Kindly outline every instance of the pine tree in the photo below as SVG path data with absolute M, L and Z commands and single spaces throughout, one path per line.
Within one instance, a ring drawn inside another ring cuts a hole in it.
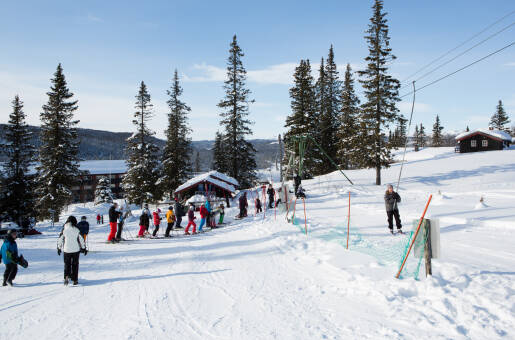
M 465 131 L 468 132 L 470 131 L 469 127 L 467 124 L 466 129 Z
M 145 202 L 154 202 L 160 199 L 162 195 L 160 188 L 156 183 L 159 177 L 160 167 L 158 160 L 158 147 L 150 140 L 155 133 L 148 128 L 148 122 L 153 115 L 152 110 L 151 97 L 144 82 L 142 80 L 136 100 L 133 124 L 135 125 L 136 129 L 132 136 L 127 139 L 126 155 L 128 156 L 126 161 L 128 169 L 127 173 L 123 179 L 122 184 L 129 202 L 141 205 Z
M 317 124 L 310 124 L 312 127 L 309 132 L 312 137 L 317 141 L 324 150 L 327 150 L 330 140 L 324 140 L 324 136 L 326 138 L 332 134 L 332 123 L 330 120 L 328 96 L 328 89 L 327 76 L 324 58 L 321 59 L 318 77 L 314 87 L 316 111 L 307 119 L 314 119 L 316 118 Z M 324 173 L 328 170 L 327 166 L 322 162 L 314 162 L 315 166 L 312 170 L 312 175 L 320 175 Z
M 252 131 L 250 127 L 252 123 L 247 117 L 249 114 L 249 104 L 254 101 L 249 99 L 251 91 L 246 88 L 246 71 L 240 59 L 245 55 L 237 42 L 236 35 L 234 35 L 229 52 L 230 53 L 227 64 L 227 75 L 228 79 L 224 82 L 225 98 L 219 102 L 218 107 L 223 110 L 220 115 L 222 118 L 221 124 L 224 128 L 224 138 L 223 143 L 226 150 L 226 155 L 228 174 L 237 180 L 242 188 L 250 187 L 256 179 L 256 166 L 255 155 L 256 151 L 251 143 L 244 138 L 248 135 L 252 135 Z
M 442 130 L 444 129 L 440 122 L 439 116 L 437 114 L 435 122 L 433 126 L 432 135 L 432 146 L 435 147 L 440 147 L 443 145 L 443 141 Z
M 101 177 L 98 181 L 95 190 L 95 195 L 94 204 L 97 205 L 103 203 L 112 203 L 113 201 L 113 196 L 111 188 L 111 184 L 109 180 L 105 177 Z
M 399 115 L 397 119 L 398 123 L 398 130 L 397 143 L 396 147 L 404 147 L 407 137 L 407 129 L 406 125 L 408 120 L 404 118 L 403 114 Z
M 347 64 L 343 85 L 341 100 L 341 107 L 340 122 L 337 137 L 337 158 L 345 169 L 353 168 L 360 163 L 358 158 L 360 148 L 357 117 L 359 113 L 359 99 L 355 93 L 354 86 L 354 81 L 350 64 Z
M 504 131 L 509 132 L 509 127 L 507 126 L 510 122 L 510 120 L 504 109 L 503 104 L 501 100 L 500 99 L 496 108 L 496 111 L 491 118 L 489 126 L 495 129 Z
M 384 133 L 383 128 L 388 127 L 389 123 L 394 122 L 397 117 L 398 110 L 395 103 L 399 101 L 398 92 L 400 85 L 399 81 L 388 74 L 388 64 L 396 58 L 392 53 L 390 48 L 386 15 L 383 11 L 383 0 L 376 0 L 373 6 L 373 13 L 365 38 L 368 42 L 369 54 L 365 59 L 367 63 L 367 68 L 357 73 L 363 78 L 359 81 L 363 85 L 366 101 L 362 106 L 362 124 L 372 132 L 364 141 L 372 144 L 366 146 L 372 150 L 372 157 L 368 158 L 366 166 L 376 168 L 376 185 L 381 185 L 381 167 L 388 167 L 391 160 L 391 155 L 389 143 L 384 143 Z
M 419 138 L 420 136 L 419 144 L 420 148 L 424 148 L 426 145 L 426 137 L 427 137 L 425 133 L 425 128 L 421 122 L 419 130 Z
M 185 103 L 180 100 L 183 90 L 180 85 L 178 73 L 175 69 L 171 90 L 167 90 L 167 94 L 169 98 L 167 102 L 170 110 L 168 114 L 168 126 L 165 132 L 166 138 L 166 143 L 163 152 L 162 161 L 163 169 L 163 175 L 159 181 L 159 185 L 163 187 L 167 194 L 171 197 L 175 189 L 187 180 L 191 173 L 191 162 L 190 158 L 191 150 L 191 139 L 188 137 L 191 130 L 188 126 L 188 113 L 192 110 Z
M 224 136 L 217 130 L 215 138 L 213 149 L 213 161 L 212 168 L 217 171 L 223 173 L 228 173 L 227 163 L 227 156 L 223 141 L 224 141 Z
M 419 151 L 420 145 L 420 135 L 418 125 L 415 125 L 415 131 L 413 136 L 414 142 L 414 148 L 416 152 Z
M 196 173 L 200 173 L 201 172 L 200 157 L 199 151 L 196 152 L 195 165 L 195 171 Z
M 296 67 L 294 75 L 294 86 L 290 88 L 291 108 L 292 112 L 286 119 L 285 127 L 288 129 L 284 137 L 285 151 L 285 163 L 289 162 L 289 157 L 293 152 L 295 159 L 294 167 L 298 168 L 298 163 L 299 151 L 294 142 L 294 137 L 298 136 L 313 135 L 313 131 L 317 130 L 318 119 L 317 115 L 314 80 L 311 73 L 311 66 L 309 60 L 301 60 L 299 66 Z M 309 178 L 315 175 L 320 167 L 322 161 L 320 153 L 316 151 L 315 147 L 311 147 L 306 150 L 303 167 L 303 176 Z M 284 177 L 290 174 L 283 173 Z M 313 136 L 316 138 L 316 131 Z
M 33 164 L 35 155 L 35 148 L 30 142 L 31 134 L 25 120 L 25 114 L 23 111 L 23 103 L 17 94 L 12 102 L 13 111 L 9 116 L 8 124 L 4 127 L 5 133 L 5 142 L 1 146 L 2 153 L 6 156 L 7 160 L 3 165 L 3 173 L 0 177 L 4 177 L 3 184 L 0 195 L 0 215 L 6 215 L 14 221 L 19 222 L 21 217 L 27 217 L 34 216 L 34 206 L 35 200 L 33 187 L 34 183 L 29 174 L 29 167 Z
M 40 218 L 46 218 L 50 216 L 49 208 L 54 211 L 54 219 L 58 218 L 64 206 L 72 201 L 72 194 L 71 189 L 74 184 L 79 173 L 79 167 L 77 129 L 78 120 L 73 120 L 73 113 L 78 109 L 77 100 L 72 100 L 73 93 L 69 92 L 61 64 L 59 64 L 51 82 L 50 92 L 47 92 L 49 102 L 42 107 L 43 111 L 40 116 L 42 122 L 40 135 L 41 145 L 39 151 L 39 165 L 37 169 L 37 175 L 38 183 L 36 191 L 37 197 L 36 207 Z

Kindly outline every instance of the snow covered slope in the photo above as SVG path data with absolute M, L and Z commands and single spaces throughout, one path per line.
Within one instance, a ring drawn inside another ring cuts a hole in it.
M 435 195 L 427 214 L 441 221 L 442 258 L 433 262 L 433 278 L 395 280 L 397 265 L 362 252 L 344 249 L 338 233 L 347 226 L 348 191 L 351 191 L 351 236 L 360 235 L 381 249 L 404 236 L 387 234 L 383 197 L 384 188 L 373 185 L 375 172 L 371 170 L 348 171 L 347 175 L 357 184 L 351 188 L 338 172 L 303 183 L 308 195 L 306 207 L 309 235 L 304 235 L 298 227 L 286 222 L 282 213 L 271 211 L 239 221 L 230 219 L 229 226 L 195 236 L 131 241 L 115 245 L 104 244 L 109 227 L 94 224 L 95 207 L 87 206 L 72 206 L 69 212 L 87 216 L 92 226 L 89 242 L 90 254 L 82 256 L 78 287 L 62 287 L 62 258 L 57 256 L 55 244 L 59 228 L 40 225 L 44 235 L 18 240 L 19 249 L 30 262 L 29 269 L 20 269 L 14 287 L 1 287 L 0 301 L 1 339 L 279 339 L 500 339 L 515 339 L 515 150 L 456 155 L 452 148 L 429 149 L 408 153 L 399 192 L 402 197 L 400 208 L 405 230 L 410 230 L 413 219 L 419 218 L 429 194 Z M 396 182 L 400 164 L 396 164 L 383 172 L 383 183 Z M 127 224 L 131 235 L 136 235 L 136 220 Z M 234 216 L 236 211 L 228 208 L 226 216 Z M 301 203 L 298 208 L 303 223 L 303 209 Z

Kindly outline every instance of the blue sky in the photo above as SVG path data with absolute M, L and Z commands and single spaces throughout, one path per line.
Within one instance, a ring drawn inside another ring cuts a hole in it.
M 24 102 L 29 124 L 39 125 L 39 114 L 45 102 L 50 80 L 58 62 L 62 63 L 69 85 L 79 101 L 78 119 L 81 127 L 114 131 L 133 131 L 131 124 L 134 100 L 140 80 L 145 80 L 151 94 L 155 115 L 150 125 L 162 138 L 166 122 L 166 89 L 170 86 L 173 70 L 178 68 L 184 90 L 183 100 L 192 108 L 190 119 L 193 140 L 212 139 L 218 127 L 220 110 L 215 106 L 223 95 L 222 85 L 230 41 L 235 33 L 246 55 L 243 61 L 249 73 L 248 85 L 256 102 L 250 107 L 255 138 L 274 138 L 284 131 L 284 119 L 290 112 L 289 88 L 294 67 L 302 58 L 308 58 L 316 65 L 332 43 L 340 72 L 348 62 L 356 69 L 363 67 L 367 49 L 363 36 L 369 21 L 372 1 L 180 1 L 2 1 L 0 5 L 0 33 L 2 49 L 0 56 L 0 122 L 7 122 L 13 96 L 18 93 Z M 386 1 L 392 48 L 398 58 L 390 70 L 401 81 L 432 60 L 503 16 L 515 10 L 514 1 Z M 501 98 L 515 125 L 515 46 L 417 94 L 414 122 L 431 126 L 438 113 L 445 128 L 451 130 L 485 127 L 498 102 Z M 420 86 L 491 52 L 515 40 L 515 25 L 419 82 Z M 515 13 L 454 53 L 461 51 L 515 21 Z M 409 113 L 410 98 L 398 105 L 402 112 Z

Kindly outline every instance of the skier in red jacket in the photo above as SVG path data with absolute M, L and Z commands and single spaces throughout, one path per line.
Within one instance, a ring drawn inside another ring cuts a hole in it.
M 160 209 L 157 209 L 157 211 L 154 211 L 153 214 L 154 232 L 153 230 L 152 236 L 156 236 L 160 226 L 161 219 L 160 215 L 161 211 Z
M 206 219 L 209 213 L 209 212 L 205 206 L 205 204 L 202 204 L 200 208 L 200 213 L 201 219 L 199 227 L 199 232 L 201 232 L 203 227 L 206 222 Z

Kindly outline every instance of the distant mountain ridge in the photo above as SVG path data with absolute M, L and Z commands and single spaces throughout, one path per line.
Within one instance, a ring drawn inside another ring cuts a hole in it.
M 125 159 L 124 150 L 126 146 L 126 139 L 132 135 L 132 133 L 126 132 L 114 132 L 99 130 L 78 128 L 78 137 L 80 141 L 79 153 L 79 157 L 84 160 L 97 160 L 120 159 Z M 278 152 L 278 145 L 275 140 L 261 139 L 255 139 L 250 141 L 257 150 L 256 159 L 258 168 L 264 168 L 275 162 Z M 199 152 L 201 169 L 202 171 L 210 169 L 213 159 L 212 147 L 215 141 L 209 140 L 192 141 L 193 149 L 191 159 L 194 163 L 197 151 Z M 31 143 L 37 147 L 41 146 L 40 145 L 39 135 L 41 128 L 36 126 L 28 126 L 33 136 Z M 165 141 L 154 137 L 153 141 L 160 149 L 164 149 Z M 0 124 L 0 141 L 4 141 L 5 128 L 6 124 Z M 5 161 L 5 155 L 0 154 L 0 161 Z

